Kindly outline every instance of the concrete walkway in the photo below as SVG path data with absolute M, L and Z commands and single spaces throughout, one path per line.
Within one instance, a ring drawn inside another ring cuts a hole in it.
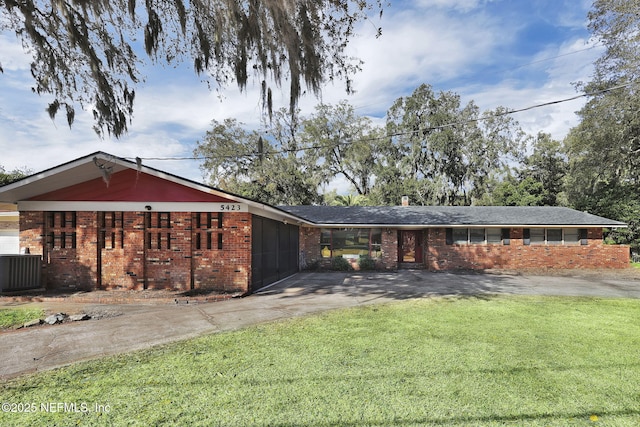
M 238 329 L 250 325 L 339 308 L 442 295 L 474 295 L 499 293 L 640 298 L 640 275 L 618 278 L 613 278 L 606 275 L 581 277 L 511 275 L 507 274 L 469 274 L 435 273 L 408 270 L 395 273 L 300 273 L 251 296 L 213 303 L 188 303 L 181 299 L 178 304 L 146 304 L 108 305 L 49 302 L 29 303 L 36 304 L 49 312 L 65 311 L 69 313 L 103 313 L 103 319 L 24 329 L 0 333 L 0 379 L 6 379 L 23 374 L 46 370 L 101 356 L 127 352 L 205 334 Z M 4 303 L 8 305 L 21 306 L 27 303 Z

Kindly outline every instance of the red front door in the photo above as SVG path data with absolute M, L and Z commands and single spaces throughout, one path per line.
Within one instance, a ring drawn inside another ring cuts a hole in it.
M 401 230 L 399 233 L 399 240 L 398 238 L 399 248 L 398 252 L 399 256 L 399 262 L 404 263 L 422 263 L 422 255 L 421 234 L 419 231 L 411 230 Z

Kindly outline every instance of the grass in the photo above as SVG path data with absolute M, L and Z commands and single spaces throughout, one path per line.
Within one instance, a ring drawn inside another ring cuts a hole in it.
M 217 334 L 139 352 L 72 365 L 67 368 L 26 377 L 0 384 L 2 402 L 31 405 L 32 413 L 0 412 L 0 425 L 96 425 L 293 426 L 523 426 L 634 426 L 640 424 L 640 332 L 640 300 L 543 297 L 497 297 L 428 299 L 336 311 L 320 315 L 257 326 L 234 332 Z
M 632 262 L 631 265 L 632 267 L 640 269 L 640 262 Z
M 19 308 L 15 309 L 0 309 L 0 329 L 5 329 L 24 324 L 26 322 L 43 317 L 44 311 L 40 309 L 32 308 Z

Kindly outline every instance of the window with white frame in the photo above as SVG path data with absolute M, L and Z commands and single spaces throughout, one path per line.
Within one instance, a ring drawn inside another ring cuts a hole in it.
M 570 228 L 533 228 L 524 230 L 524 241 L 525 245 L 529 244 L 534 245 L 570 245 L 587 244 L 586 235 L 586 229 Z
M 510 229 L 494 228 L 449 228 L 446 230 L 447 234 L 447 244 L 457 244 L 461 245 L 466 244 L 501 244 L 508 245 L 509 243 Z
M 469 229 L 467 228 L 455 228 L 453 229 L 452 230 L 452 239 L 453 237 L 452 243 L 455 244 L 467 244 L 468 242 L 468 235 Z
M 470 228 L 469 231 L 469 243 L 474 244 L 480 244 L 485 243 L 486 239 L 485 233 L 485 229 L 483 228 Z
M 378 258 L 382 255 L 381 246 L 381 240 L 382 230 L 378 228 L 374 229 L 365 228 L 361 229 L 346 228 L 344 229 L 321 229 L 320 247 L 321 255 L 324 259 L 338 256 L 347 257 L 370 256 L 373 258 Z
M 560 228 L 547 228 L 546 231 L 546 243 L 549 245 L 561 245 L 563 242 L 563 236 L 562 229 Z
M 581 233 L 580 229 L 572 228 L 570 229 L 563 229 L 564 236 L 563 240 L 565 245 L 577 245 L 581 243 Z
M 488 244 L 499 244 L 503 243 L 502 239 L 505 234 L 508 235 L 508 229 L 505 229 L 506 233 L 500 228 L 487 228 L 486 231 L 486 239 Z

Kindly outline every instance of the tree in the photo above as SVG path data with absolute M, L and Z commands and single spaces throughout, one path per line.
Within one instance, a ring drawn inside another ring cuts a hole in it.
M 534 181 L 540 183 L 541 191 L 538 205 L 555 206 L 559 204 L 558 198 L 564 187 L 563 186 L 564 179 L 568 166 L 566 157 L 563 152 L 563 148 L 561 142 L 552 139 L 551 134 L 539 133 L 534 141 L 533 153 L 524 160 L 524 166 L 519 173 L 521 180 L 525 180 L 529 178 Z
M 34 93 L 49 94 L 54 98 L 47 108 L 52 119 L 62 109 L 70 126 L 74 121 L 76 105 L 92 109 L 96 131 L 101 135 L 105 131 L 117 137 L 125 133 L 133 111 L 135 89 L 141 78 L 138 68 L 142 61 L 138 52 L 143 50 L 153 62 L 173 64 L 190 58 L 197 75 L 205 74 L 221 87 L 233 81 L 243 91 L 251 77 L 261 85 L 261 102 L 272 114 L 272 86 L 279 87 L 284 80 L 289 80 L 290 110 L 292 114 L 304 88 L 318 95 L 323 82 L 337 78 L 345 79 L 347 92 L 351 91 L 351 77 L 360 64 L 344 53 L 358 21 L 364 20 L 375 7 L 382 13 L 382 0 L 215 0 L 201 1 L 167 0 L 146 0 L 142 6 L 134 0 L 57 1 L 49 0 L 0 1 L 0 31 L 13 31 L 33 59 L 30 71 L 35 81 Z
M 354 108 L 345 101 L 335 105 L 319 105 L 310 117 L 298 119 L 281 110 L 276 116 L 275 125 L 261 132 L 247 131 L 236 121 L 215 122 L 212 130 L 207 133 L 204 142 L 199 142 L 195 154 L 204 157 L 203 169 L 213 185 L 269 203 L 298 204 L 320 203 L 349 205 L 356 204 L 398 205 L 403 194 L 408 196 L 413 204 L 461 205 L 475 203 L 485 199 L 497 178 L 510 172 L 514 159 L 518 158 L 525 135 L 502 108 L 481 114 L 472 101 L 462 108 L 459 95 L 448 92 L 436 96 L 428 85 L 422 85 L 409 97 L 399 99 L 389 111 L 386 133 L 369 119 L 357 115 Z M 342 178 L 351 183 L 352 196 L 330 194 L 322 200 L 317 194 L 319 187 Z
M 510 174 L 515 165 L 522 162 L 522 151 L 531 138 L 519 126 L 518 122 L 508 115 L 506 107 L 497 107 L 496 109 L 483 112 L 478 123 L 478 135 L 474 138 L 469 138 L 467 152 L 467 187 L 469 188 L 470 202 L 475 203 L 484 197 L 490 189 L 490 183 L 503 176 Z
M 33 172 L 26 168 L 19 169 L 14 169 L 11 171 L 7 172 L 4 167 L 0 166 L 0 186 L 6 185 L 16 181 L 25 177 L 29 175 Z
M 343 195 L 337 194 L 336 190 L 331 191 L 323 195 L 323 203 L 330 206 L 369 206 L 369 201 L 367 197 L 360 194 L 351 194 Z
M 536 138 L 529 138 L 533 148 L 532 154 L 521 160 L 518 165 L 513 167 L 513 174 L 510 170 L 506 175 L 489 177 L 488 191 L 476 200 L 476 204 L 483 205 L 514 206 L 557 206 L 560 202 L 560 196 L 563 190 L 563 182 L 567 168 L 567 161 L 560 142 L 552 139 L 550 134 L 539 133 Z
M 206 133 L 204 140 L 198 142 L 193 155 L 205 158 L 201 167 L 207 180 L 214 186 L 239 195 L 271 204 L 297 205 L 302 204 L 316 204 L 322 200 L 318 192 L 317 170 L 313 165 L 307 167 L 299 156 L 298 144 L 295 138 L 297 133 L 295 121 L 287 121 L 291 118 L 285 111 L 277 111 L 275 117 L 275 125 L 270 129 L 272 133 L 245 130 L 243 124 L 233 119 L 227 119 L 221 123 L 214 120 L 212 129 Z
M 510 175 L 506 178 L 492 186 L 491 191 L 486 193 L 482 198 L 477 201 L 477 205 L 502 206 L 539 206 L 544 205 L 544 189 L 542 183 L 531 177 L 527 177 L 519 179 Z
M 357 116 L 354 108 L 345 101 L 341 101 L 338 105 L 320 104 L 312 116 L 302 121 L 301 126 L 302 133 L 300 137 L 307 148 L 305 154 L 306 158 L 305 163 L 318 166 L 320 182 L 327 183 L 341 175 L 349 181 L 358 195 L 367 196 L 371 191 L 373 180 L 372 171 L 378 156 L 376 147 L 382 138 L 382 130 L 373 126 L 371 120 L 365 117 Z
M 593 79 L 587 83 L 582 82 L 578 87 L 588 93 L 596 93 L 578 113 L 582 122 L 572 130 L 567 140 L 572 179 L 583 183 L 594 190 L 601 184 L 607 184 L 613 182 L 636 184 L 640 183 L 640 102 L 638 80 L 640 76 L 640 4 L 634 1 L 606 0 L 596 0 L 589 14 L 589 27 L 594 37 L 605 46 L 605 53 L 596 61 Z
M 511 159 L 519 153 L 524 135 L 511 118 L 504 114 L 503 108 L 481 114 L 478 107 L 472 102 L 462 107 L 460 96 L 452 92 L 435 93 L 429 85 L 424 84 L 415 89 L 411 96 L 399 98 L 387 112 L 387 126 L 388 144 L 381 149 L 383 160 L 381 167 L 376 169 L 376 186 L 373 199 L 384 204 L 397 204 L 400 196 L 407 195 L 415 203 L 425 205 L 467 205 L 480 198 L 487 189 L 492 176 L 505 172 Z
M 595 62 L 595 72 L 591 86 L 605 83 L 613 83 L 617 84 L 636 81 L 640 76 L 640 55 L 638 50 L 640 46 L 640 4 L 633 0 L 595 0 L 588 15 L 589 23 L 588 27 L 594 37 L 606 47 L 605 53 Z
M 609 234 L 619 242 L 629 242 L 637 249 L 640 226 L 637 221 L 640 203 L 640 193 L 636 190 L 640 185 L 640 100 L 637 81 L 640 76 L 640 6 L 636 1 L 596 0 L 589 15 L 589 27 L 594 37 L 605 46 L 605 52 L 596 62 L 593 76 L 590 82 L 580 84 L 578 88 L 589 94 L 593 94 L 583 108 L 578 113 L 582 121 L 571 130 L 565 141 L 569 165 L 565 183 L 565 191 L 568 202 L 572 207 L 629 223 L 629 229 Z

